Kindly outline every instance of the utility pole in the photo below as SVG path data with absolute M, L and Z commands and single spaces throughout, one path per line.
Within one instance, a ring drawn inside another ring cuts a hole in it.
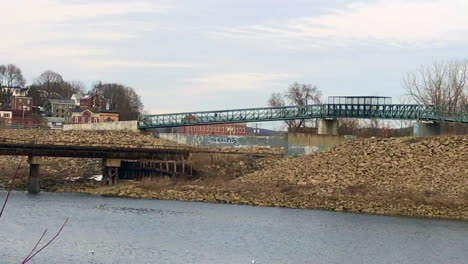
M 22 105 L 22 128 L 24 128 L 24 122 L 25 110 L 26 106 Z

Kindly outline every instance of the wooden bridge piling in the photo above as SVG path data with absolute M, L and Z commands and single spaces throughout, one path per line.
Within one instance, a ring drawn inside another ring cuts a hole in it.
M 102 184 L 105 185 L 113 185 L 118 183 L 119 181 L 119 169 L 121 166 L 121 160 L 119 159 L 103 159 L 103 173 Z
M 40 169 L 40 165 L 42 162 L 42 157 L 36 156 L 29 156 L 28 158 L 28 162 L 30 166 L 30 170 L 28 180 L 28 193 L 33 194 L 38 194 L 40 191 L 40 177 L 39 173 Z

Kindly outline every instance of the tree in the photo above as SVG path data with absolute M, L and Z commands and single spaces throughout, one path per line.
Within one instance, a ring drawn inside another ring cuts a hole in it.
M 417 71 L 409 73 L 403 78 L 403 86 L 410 98 L 417 103 L 427 105 L 445 106 L 439 109 L 447 114 L 456 113 L 462 108 L 468 108 L 468 62 L 454 61 L 448 62 L 435 62 L 429 66 L 421 66 Z M 462 134 L 468 132 L 468 126 L 461 124 L 447 124 L 442 124 L 442 130 L 446 133 L 451 133 Z
M 70 82 L 64 81 L 63 77 L 60 74 L 50 70 L 46 70 L 37 78 L 34 84 L 29 87 L 29 95 L 33 98 L 33 102 L 37 105 L 42 105 L 49 99 L 58 99 L 65 98 L 69 99 L 73 94 L 78 93 L 84 93 L 85 88 L 82 82 L 76 81 Z
M 98 82 L 94 87 L 91 92 L 100 94 L 109 101 L 110 109 L 119 111 L 120 115 L 120 120 L 124 121 L 127 120 L 136 120 L 142 111 L 143 109 L 143 104 L 141 101 L 140 97 L 133 88 L 121 84 L 115 83 L 106 83 Z
M 436 62 L 429 66 L 421 66 L 417 71 L 408 73 L 403 79 L 403 86 L 410 98 L 417 103 L 427 105 L 436 105 L 452 107 L 459 107 L 468 106 L 468 62 L 453 61 L 451 62 Z
M 280 107 L 288 105 L 302 105 L 319 104 L 321 103 L 322 93 L 317 87 L 310 84 L 302 84 L 295 82 L 290 85 L 284 94 L 278 93 L 272 93 L 268 101 L 268 105 L 275 107 Z M 288 120 L 284 122 L 287 124 L 289 130 L 297 130 L 298 128 L 305 127 L 305 120 Z
M 0 87 L 4 85 L 4 78 L 6 70 L 6 67 L 4 65 L 0 65 Z
M 1 65 L 0 66 L 0 85 L 6 86 L 9 87 L 22 87 L 24 86 L 26 82 L 23 76 L 20 68 L 13 64 L 9 64 L 5 66 Z

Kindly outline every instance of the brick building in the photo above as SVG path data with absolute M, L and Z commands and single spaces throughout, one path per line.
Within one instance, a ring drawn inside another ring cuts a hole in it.
M 66 123 L 77 124 L 90 123 L 113 122 L 119 122 L 119 113 L 115 111 L 106 110 L 88 109 L 72 109 L 68 111 L 66 119 Z
M 108 100 L 103 97 L 102 95 L 98 94 L 94 94 L 80 99 L 80 109 L 109 109 Z
M 33 101 L 31 97 L 21 96 L 14 96 L 13 98 L 12 96 L 11 109 L 14 113 L 22 112 L 20 113 L 22 114 L 24 110 L 25 115 L 26 114 L 31 114 L 32 112 L 33 105 Z
M 193 126 L 179 127 L 178 133 L 189 134 L 215 135 L 228 135 L 243 136 L 247 135 L 247 128 L 246 124 L 217 124 L 213 125 L 207 125 Z

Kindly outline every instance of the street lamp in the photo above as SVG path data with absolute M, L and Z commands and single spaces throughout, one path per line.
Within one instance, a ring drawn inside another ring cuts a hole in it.
M 24 120 L 26 107 L 24 104 L 22 107 L 22 126 L 24 129 Z

